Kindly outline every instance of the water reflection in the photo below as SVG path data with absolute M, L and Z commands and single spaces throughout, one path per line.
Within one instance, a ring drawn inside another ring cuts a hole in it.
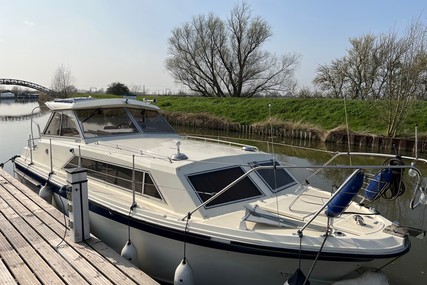
M 43 103 L 39 103 L 38 101 L 31 100 L 15 99 L 10 100 L 0 100 L 0 121 L 21 121 L 30 120 L 32 115 L 33 110 L 34 110 L 34 118 L 42 116 L 48 112 L 48 110 Z M 37 110 L 33 109 L 39 107 Z
M 31 113 L 34 108 L 38 108 L 35 111 L 34 121 L 42 126 L 43 126 L 47 120 L 48 114 L 46 108 L 43 108 L 44 104 L 40 104 L 36 101 L 10 100 L 0 100 L 0 162 L 2 163 L 21 152 L 23 147 L 27 145 L 31 126 Z M 3 167 L 7 172 L 12 173 L 12 163 L 8 163 Z

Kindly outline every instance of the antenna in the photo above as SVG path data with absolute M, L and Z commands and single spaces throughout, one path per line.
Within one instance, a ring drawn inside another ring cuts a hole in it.
M 347 133 L 347 139 L 348 149 L 348 153 L 352 152 L 351 151 L 350 138 L 349 128 L 348 117 L 346 103 L 346 96 L 344 93 L 344 105 L 345 117 Z M 350 157 L 349 155 L 350 165 L 352 165 L 351 155 Z
M 411 162 L 411 167 L 413 167 L 408 170 L 408 175 L 412 177 L 414 177 L 418 174 L 417 173 L 413 168 L 417 167 L 416 166 L 416 162 L 418 159 L 418 147 L 417 149 L 418 143 L 418 124 L 416 124 L 415 127 L 415 139 L 414 152 L 415 160 Z
M 277 189 L 277 177 L 276 172 L 277 170 L 276 165 L 276 161 L 274 149 L 273 132 L 271 109 L 271 104 L 268 105 L 269 109 L 269 113 L 270 129 L 271 147 L 273 159 L 272 160 L 273 171 L 274 181 L 274 188 Z M 280 225 L 280 220 L 279 207 L 278 196 L 276 191 L 275 195 L 276 201 L 276 208 L 278 220 L 278 224 Z

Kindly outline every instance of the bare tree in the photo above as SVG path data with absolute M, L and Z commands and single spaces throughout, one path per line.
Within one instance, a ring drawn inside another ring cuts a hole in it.
M 129 88 L 129 91 L 133 94 L 138 94 L 142 92 L 142 86 L 140 84 L 136 84 L 132 83 Z
M 70 86 L 72 86 L 73 80 L 70 67 L 62 64 L 60 67 L 58 67 L 54 74 L 51 87 L 53 91 L 57 92 L 57 93 L 60 97 L 67 98 L 70 93 L 71 89 Z
M 328 94 L 334 97 L 357 99 L 369 99 L 378 100 L 375 105 L 378 109 L 377 113 L 381 114 L 380 119 L 384 119 L 388 126 L 387 135 L 393 138 L 408 113 L 414 100 L 424 98 L 427 88 L 427 28 L 418 21 L 411 24 L 405 34 L 401 37 L 394 31 L 379 36 L 367 35 L 357 38 L 350 39 L 352 46 L 347 56 L 334 61 L 329 65 L 323 65 L 318 68 L 316 77 L 313 82 Z
M 202 15 L 194 17 L 192 21 L 174 29 L 169 40 L 169 56 L 166 62 L 166 67 L 176 81 L 186 86 L 191 90 L 204 96 L 230 97 L 251 97 L 256 94 L 261 95 L 272 93 L 286 93 L 294 91 L 296 85 L 293 76 L 299 57 L 294 54 L 283 55 L 279 57 L 266 51 L 261 50 L 263 43 L 272 36 L 270 26 L 260 17 L 252 17 L 247 3 L 243 2 L 233 8 L 226 22 L 211 13 L 207 16 Z
M 334 98 L 338 98 L 342 97 L 344 93 L 343 90 L 346 82 L 344 69 L 346 64 L 341 60 L 334 60 L 330 66 L 326 65 L 320 65 L 317 70 L 317 75 L 313 81 L 314 84 L 320 87 L 321 90 L 326 93 L 327 96 Z
M 378 93 L 384 98 L 381 111 L 385 116 L 388 125 L 387 134 L 389 136 L 394 137 L 398 129 L 406 117 L 415 100 L 423 97 L 426 90 L 427 66 L 427 28 L 418 22 L 414 22 L 408 29 L 406 34 L 403 38 L 399 39 L 396 33 L 391 33 L 382 40 L 385 48 L 389 51 L 384 59 L 385 67 L 382 71 L 380 78 L 380 82 L 384 82 L 382 90 Z

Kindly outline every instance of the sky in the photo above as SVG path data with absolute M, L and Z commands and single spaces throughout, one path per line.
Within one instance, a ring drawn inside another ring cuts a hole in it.
M 71 71 L 74 86 L 83 90 L 107 88 L 112 82 L 120 82 L 130 86 L 138 86 L 150 93 L 177 92 L 186 88 L 176 83 L 165 68 L 165 61 L 168 55 L 168 40 L 173 29 L 191 21 L 193 17 L 212 13 L 223 19 L 227 18 L 238 0 L 62 0 L 0 0 L 0 78 L 10 78 L 28 81 L 47 87 L 51 87 L 54 73 L 61 66 L 66 66 Z M 427 0 L 281 0 L 246 0 L 250 7 L 252 16 L 260 16 L 271 26 L 272 35 L 262 48 L 277 55 L 295 53 L 300 55 L 299 65 L 295 73 L 298 86 L 312 88 L 312 83 L 319 65 L 331 63 L 335 59 L 345 56 L 350 47 L 349 39 L 369 34 L 379 35 L 393 31 L 403 34 L 410 24 L 418 19 L 427 26 Z

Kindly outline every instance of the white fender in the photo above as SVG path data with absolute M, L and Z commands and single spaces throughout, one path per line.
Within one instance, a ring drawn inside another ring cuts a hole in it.
M 367 271 L 358 277 L 353 279 L 344 280 L 333 283 L 332 285 L 385 285 L 389 285 L 387 278 L 382 272 L 377 272 Z
M 52 204 L 52 191 L 50 187 L 50 186 L 47 185 L 47 181 L 44 186 L 43 185 L 39 191 L 39 196 L 49 203 L 50 204 Z
M 186 259 L 187 258 L 184 258 L 177 267 L 175 271 L 174 280 L 174 285 L 194 285 L 194 282 L 193 271 L 190 265 Z
M 126 242 L 126 243 L 121 252 L 121 256 L 125 258 L 129 261 L 135 264 L 136 264 L 137 260 L 137 250 L 135 246 L 133 244 L 130 239 Z

